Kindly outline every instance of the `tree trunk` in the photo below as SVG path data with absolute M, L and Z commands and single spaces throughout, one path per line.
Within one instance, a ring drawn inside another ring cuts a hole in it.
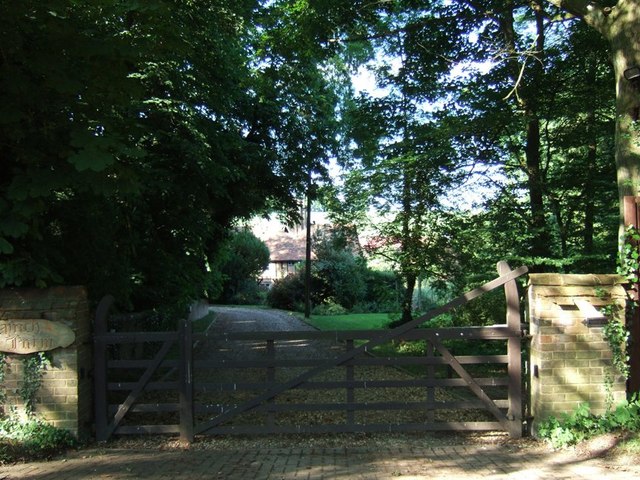
M 511 79 L 519 94 L 511 96 L 518 101 L 518 108 L 524 112 L 526 125 L 525 164 L 530 207 L 532 240 L 530 253 L 534 257 L 547 257 L 551 256 L 550 239 L 546 219 L 546 212 L 544 202 L 544 185 L 545 181 L 541 158 L 540 122 L 539 118 L 536 86 L 540 84 L 540 79 L 544 73 L 541 63 L 544 51 L 544 13 L 540 0 L 533 0 L 532 4 L 535 12 L 537 34 L 535 54 L 538 58 L 532 61 L 530 68 L 530 79 L 527 86 L 516 84 L 521 81 L 520 72 L 523 67 L 518 60 L 516 34 L 514 27 L 514 14 L 515 6 L 513 1 L 506 1 L 500 21 L 500 25 L 506 48 L 510 53 L 509 66 Z
M 402 204 L 402 227 L 401 250 L 402 255 L 400 263 L 401 271 L 406 281 L 406 288 L 402 303 L 402 324 L 412 320 L 413 294 L 417 276 L 413 264 L 414 259 L 412 257 L 413 252 L 410 220 L 412 217 L 412 196 L 410 174 L 404 166 L 403 169 L 403 181 Z
M 616 154 L 615 152 L 620 211 L 620 222 L 621 234 L 624 227 L 623 196 L 640 194 L 640 131 L 638 119 L 640 112 L 640 79 L 632 81 L 625 78 L 624 72 L 632 67 L 640 67 L 640 0 L 620 0 L 612 7 L 604 7 L 595 2 L 584 0 L 547 0 L 571 14 L 584 18 L 585 22 L 598 31 L 609 41 L 616 80 Z
M 623 197 L 627 195 L 637 196 L 640 192 L 640 123 L 638 122 L 640 113 L 640 78 L 633 80 L 626 79 L 623 72 L 632 67 L 640 67 L 640 0 L 619 1 L 619 5 L 610 16 L 613 20 L 606 36 L 610 41 L 616 81 L 616 108 L 617 118 L 615 139 L 616 151 L 617 180 L 620 205 L 621 233 L 622 235 L 624 213 L 623 208 Z
M 541 166 L 540 143 L 540 123 L 537 117 L 537 112 L 531 112 L 527 125 L 526 161 L 531 215 L 531 223 L 533 238 L 531 249 L 531 254 L 535 257 L 546 257 L 550 256 L 550 244 L 546 220 L 544 201 L 544 175 Z
M 402 304 L 402 314 L 401 323 L 406 323 L 413 320 L 412 311 L 413 295 L 415 288 L 416 281 L 417 277 L 415 273 L 409 272 L 405 274 L 406 288 L 404 294 Z
M 546 220 L 544 200 L 544 191 L 545 177 L 541 160 L 540 122 L 538 113 L 539 109 L 535 91 L 530 90 L 529 97 L 526 101 L 527 127 L 526 159 L 533 235 L 532 252 L 533 257 L 551 257 L 550 239 Z M 536 54 L 537 58 L 532 65 L 530 85 L 539 85 L 544 73 L 543 67 L 545 42 L 544 17 L 544 11 L 541 4 L 541 0 L 533 0 L 532 4 L 534 11 L 536 23 Z
M 587 150 L 587 162 L 583 192 L 584 208 L 583 253 L 590 256 L 593 252 L 593 242 L 595 215 L 595 202 L 593 193 L 594 189 L 595 177 L 597 169 L 597 132 L 595 107 L 591 105 L 588 111 L 587 118 L 587 137 L 588 141 Z M 597 62 L 595 58 L 590 62 L 588 71 L 585 74 L 585 81 L 595 85 L 596 77 Z
M 594 245 L 593 241 L 595 214 L 595 203 L 593 193 L 594 185 L 595 163 L 597 160 L 597 148 L 595 139 L 588 147 L 588 166 L 587 175 L 584 187 L 584 199 L 585 197 L 584 214 L 583 249 L 584 255 L 592 255 Z

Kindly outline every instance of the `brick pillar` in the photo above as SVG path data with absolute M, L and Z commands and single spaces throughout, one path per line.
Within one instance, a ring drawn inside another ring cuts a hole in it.
M 82 287 L 56 287 L 47 289 L 10 289 L 0 290 L 0 320 L 19 319 L 44 319 L 61 323 L 71 328 L 76 336 L 74 342 L 66 348 L 56 348 L 45 353 L 51 360 L 51 366 L 44 371 L 42 385 L 38 392 L 35 414 L 57 427 L 67 429 L 80 438 L 88 437 L 91 433 L 91 427 L 93 418 L 91 369 L 93 364 L 91 345 L 91 324 L 86 290 Z M 6 414 L 11 407 L 20 413 L 24 408 L 19 392 L 22 376 L 22 355 L 14 353 L 6 353 L 7 364 L 4 384 L 0 386 L 4 391 L 6 398 L 4 409 Z
M 614 321 L 624 322 L 625 302 L 626 297 L 622 278 L 616 275 L 585 275 L 529 274 L 528 304 L 531 339 L 531 408 L 534 419 L 533 426 L 534 434 L 538 422 L 549 417 L 571 412 L 582 403 L 588 402 L 594 414 L 606 411 L 608 399 L 612 399 L 614 405 L 626 399 L 625 379 L 612 366 L 612 354 L 609 345 L 603 336 L 603 320 L 592 317 L 591 321 L 585 317 L 590 315 L 576 305 L 585 300 L 596 308 L 614 304 L 618 310 Z

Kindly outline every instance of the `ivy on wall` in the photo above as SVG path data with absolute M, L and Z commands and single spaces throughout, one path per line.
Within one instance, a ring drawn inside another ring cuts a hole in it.
M 628 283 L 634 285 L 640 283 L 639 272 L 640 274 L 640 231 L 635 227 L 630 225 L 626 227 L 624 236 L 620 251 L 618 263 L 617 273 L 625 277 Z
M 23 375 L 21 384 L 18 392 L 24 404 L 25 412 L 29 417 L 34 417 L 37 400 L 37 394 L 42 384 L 43 375 L 46 368 L 52 364 L 45 352 L 39 352 L 33 354 L 23 355 L 21 361 L 23 368 Z M 8 364 L 6 354 L 0 352 L 0 385 L 4 386 Z M 6 388 L 0 388 L 0 404 L 5 405 L 7 400 Z M 5 415 L 8 413 L 5 409 Z
M 630 374 L 629 357 L 627 353 L 627 349 L 630 333 L 623 322 L 617 320 L 615 314 L 612 313 L 609 308 L 605 308 L 605 315 L 610 319 L 604 326 L 603 331 L 603 335 L 611 350 L 612 354 L 612 362 L 615 369 L 627 380 Z
M 618 321 L 618 312 L 612 304 L 603 308 L 603 312 L 609 319 L 603 329 L 603 334 L 611 349 L 613 366 L 627 380 L 630 373 L 629 356 L 627 352 L 630 337 L 630 333 L 624 321 Z M 617 273 L 625 278 L 626 282 L 634 288 L 640 283 L 640 231 L 630 224 L 625 230 L 623 241 L 620 250 L 618 261 Z M 638 300 L 633 300 L 629 298 L 627 302 L 626 315 L 628 316 L 633 314 L 634 309 L 638 307 Z
M 6 354 L 0 352 L 0 387 L 4 387 L 6 375 L 7 361 Z M 6 392 L 5 388 L 0 388 L 0 405 L 5 405 L 6 401 Z
M 19 391 L 20 396 L 24 403 L 26 412 L 28 416 L 32 416 L 35 412 L 36 398 L 37 393 L 41 386 L 45 368 L 50 365 L 50 361 L 43 351 L 33 354 L 27 355 L 22 358 L 23 370 L 23 379 L 21 387 Z

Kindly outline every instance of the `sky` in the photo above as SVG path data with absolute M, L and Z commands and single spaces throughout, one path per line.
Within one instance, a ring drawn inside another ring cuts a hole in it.
M 473 171 L 471 176 L 468 181 L 460 187 L 450 192 L 442 201 L 445 206 L 462 210 L 477 210 L 486 199 L 494 193 L 479 183 L 479 178 L 473 178 Z M 350 77 L 356 95 L 362 93 L 367 94 L 374 98 L 382 98 L 389 93 L 388 89 L 383 89 L 376 86 L 375 77 L 370 68 L 373 64 L 360 66 L 355 74 Z M 493 67 L 494 63 L 490 62 L 479 63 L 475 62 L 457 63 L 450 73 L 455 77 L 465 76 L 475 72 L 486 73 Z M 340 177 L 343 171 L 334 159 L 330 162 L 329 169 L 330 173 L 335 182 L 340 184 Z M 401 65 L 400 57 L 385 60 L 391 62 L 392 72 L 397 72 Z M 499 172 L 485 172 L 483 174 L 497 177 Z M 431 110 L 434 106 L 425 106 L 425 110 Z M 384 59 L 379 59 L 375 61 L 380 63 Z

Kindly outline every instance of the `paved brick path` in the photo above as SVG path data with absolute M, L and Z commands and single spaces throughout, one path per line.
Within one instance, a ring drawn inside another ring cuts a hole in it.
M 463 446 L 439 446 L 416 449 L 366 448 L 303 448 L 253 449 L 230 451 L 190 449 L 159 450 L 101 449 L 95 448 L 70 453 L 64 458 L 46 462 L 0 467 L 0 480 L 30 479 L 34 480 L 139 479 L 222 479 L 238 480 L 271 479 L 285 480 L 296 479 L 372 480 L 385 479 L 415 480 L 420 479 L 516 479 L 520 480 L 541 479 L 621 479 L 640 478 L 639 466 L 613 467 L 598 459 L 581 459 L 570 452 L 553 453 L 540 448 L 513 448 L 503 445 L 467 445 Z

